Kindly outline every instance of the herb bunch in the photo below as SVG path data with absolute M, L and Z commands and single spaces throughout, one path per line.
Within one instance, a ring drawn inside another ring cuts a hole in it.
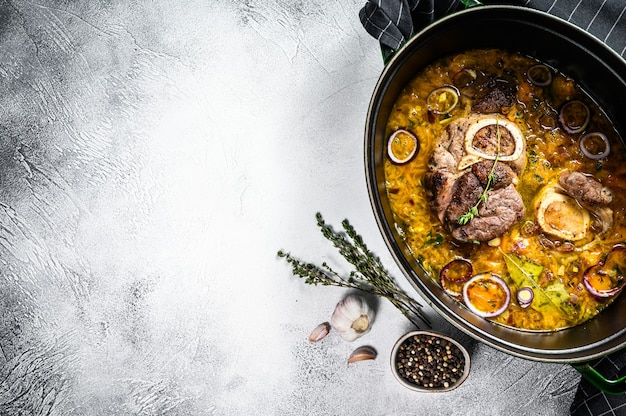
M 494 181 L 495 181 L 495 168 L 498 162 L 500 154 L 500 150 L 501 136 L 498 121 L 497 114 L 496 116 L 496 124 L 497 146 L 496 154 L 494 160 L 494 162 L 488 175 L 487 183 L 477 202 L 466 212 L 459 217 L 457 222 L 460 226 L 465 225 L 478 215 L 478 208 L 481 203 L 486 204 L 488 197 L 488 192 L 490 191 Z
M 430 327 L 430 323 L 427 317 L 423 314 L 422 305 L 403 292 L 384 268 L 379 258 L 374 255 L 367 247 L 362 238 L 354 229 L 347 219 L 341 223 L 345 232 L 337 232 L 330 226 L 326 224 L 321 214 L 316 214 L 317 223 L 324 237 L 329 240 L 344 258 L 356 268 L 347 277 L 339 275 L 324 261 L 320 267 L 312 263 L 304 262 L 281 250 L 277 253 L 279 257 L 284 258 L 292 266 L 292 273 L 296 276 L 304 279 L 305 283 L 313 285 L 333 286 L 354 289 L 388 299 L 408 319 L 419 329 L 418 320 Z

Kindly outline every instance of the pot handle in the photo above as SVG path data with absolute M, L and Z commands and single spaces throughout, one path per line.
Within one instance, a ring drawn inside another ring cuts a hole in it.
M 606 378 L 601 374 L 589 363 L 572 364 L 572 366 L 588 381 L 594 386 L 603 392 L 609 394 L 622 394 L 626 393 L 626 376 L 616 379 L 610 380 Z
M 381 45 L 381 51 L 384 64 L 386 66 L 395 53 L 397 51 L 392 49 L 385 45 Z M 483 5 L 482 1 L 476 0 L 459 0 L 465 9 L 469 8 Z

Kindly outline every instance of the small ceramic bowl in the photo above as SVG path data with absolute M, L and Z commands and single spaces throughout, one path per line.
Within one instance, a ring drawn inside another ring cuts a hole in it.
M 393 374 L 402 385 L 412 390 L 422 392 L 445 392 L 455 389 L 465 381 L 470 371 L 470 356 L 466 349 L 456 341 L 449 337 L 435 332 L 418 330 L 410 332 L 401 337 L 394 346 L 391 353 L 391 365 Z

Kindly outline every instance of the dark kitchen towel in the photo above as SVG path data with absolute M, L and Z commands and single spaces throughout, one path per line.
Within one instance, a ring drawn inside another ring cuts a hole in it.
M 367 32 L 379 41 L 382 46 L 395 51 L 412 36 L 428 24 L 443 16 L 475 2 L 471 0 L 369 0 L 360 11 L 359 16 L 362 23 Z M 612 48 L 622 57 L 626 57 L 626 0 L 530 0 L 490 1 L 484 0 L 482 4 L 508 4 L 524 6 L 544 11 L 564 19 L 582 28 L 592 34 Z M 569 413 L 578 416 L 609 416 L 626 415 L 626 395 L 612 395 L 603 393 L 582 377 Z M 626 375 L 626 351 L 620 351 L 593 362 L 592 366 L 609 379 Z
M 626 415 L 626 395 L 620 395 L 606 394 L 602 392 L 595 387 L 583 377 L 580 382 L 574 399 L 570 409 L 570 414 L 574 416 L 613 416 Z M 626 375 L 626 351 L 619 351 L 594 361 L 592 365 L 596 370 L 608 379 L 614 380 L 622 377 Z
M 429 23 L 451 12 L 464 8 L 466 4 L 476 2 L 471 0 L 369 0 L 359 12 L 360 19 L 367 32 L 378 40 L 382 45 L 395 51 L 412 35 L 416 33 Z M 525 0 L 493 1 L 483 0 L 482 4 L 506 4 L 519 5 L 541 10 L 562 18 L 584 29 L 606 43 L 620 55 L 626 58 L 626 0 Z
M 453 11 L 457 10 L 460 0 L 369 0 L 361 10 L 359 14 L 360 19 L 368 33 L 378 39 L 381 44 L 395 51 L 413 35 L 423 27 L 437 19 Z

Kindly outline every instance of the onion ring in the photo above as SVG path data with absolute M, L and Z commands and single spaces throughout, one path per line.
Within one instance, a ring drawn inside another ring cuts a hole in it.
M 538 64 L 531 67 L 527 70 L 527 77 L 530 82 L 534 85 L 544 87 L 550 85 L 552 81 L 552 70 L 547 66 L 543 64 Z
M 387 149 L 389 157 L 392 162 L 398 164 L 403 164 L 409 162 L 417 153 L 419 149 L 419 141 L 417 137 L 409 131 L 402 129 L 398 129 L 389 137 Z M 395 148 L 400 146 L 400 149 Z M 408 152 L 406 149 L 408 146 Z
M 455 259 L 442 268 L 440 275 L 440 283 L 443 289 L 450 295 L 457 298 L 462 296 L 463 284 L 472 276 L 473 270 L 472 264 L 468 261 L 464 259 Z
M 455 87 L 447 86 L 443 86 L 432 91 L 428 96 L 426 100 L 428 110 L 435 114 L 444 114 L 448 113 L 454 109 L 458 103 L 459 99 L 459 92 Z
M 573 100 L 565 103 L 560 110 L 558 119 L 561 126 L 568 134 L 576 134 L 585 130 L 589 123 L 591 112 L 588 106 L 583 102 L 579 100 Z
M 466 282 L 463 288 L 463 298 L 466 305 L 471 311 L 477 315 L 485 318 L 489 318 L 497 316 L 503 313 L 508 307 L 510 303 L 511 295 L 509 287 L 498 275 L 489 272 L 476 275 Z
M 582 137 L 579 142 L 579 146 L 582 153 L 588 158 L 594 160 L 599 160 L 604 158 L 608 156 L 610 152 L 610 144 L 608 139 L 606 135 L 600 132 L 590 132 Z M 598 143 L 598 138 L 601 142 L 601 144 Z M 603 149 L 600 151 L 598 150 Z
M 477 78 L 477 74 L 475 70 L 466 68 L 456 73 L 453 79 L 453 82 L 456 87 L 463 88 L 470 86 Z
M 523 287 L 517 290 L 517 299 L 520 307 L 525 309 L 529 307 L 532 303 L 534 298 L 534 293 L 531 287 Z
M 604 261 L 601 261 L 597 264 L 588 268 L 583 275 L 583 282 L 585 287 L 592 295 L 602 298 L 607 298 L 615 295 L 621 291 L 626 283 L 626 278 L 624 274 L 626 271 L 626 246 L 617 243 L 611 250 Z M 606 286 L 608 282 L 609 287 L 599 287 L 602 285 Z
M 462 259 L 455 259 L 442 268 L 440 274 L 440 278 L 450 281 L 459 282 L 465 282 L 471 277 L 473 270 L 472 264 L 468 260 Z

